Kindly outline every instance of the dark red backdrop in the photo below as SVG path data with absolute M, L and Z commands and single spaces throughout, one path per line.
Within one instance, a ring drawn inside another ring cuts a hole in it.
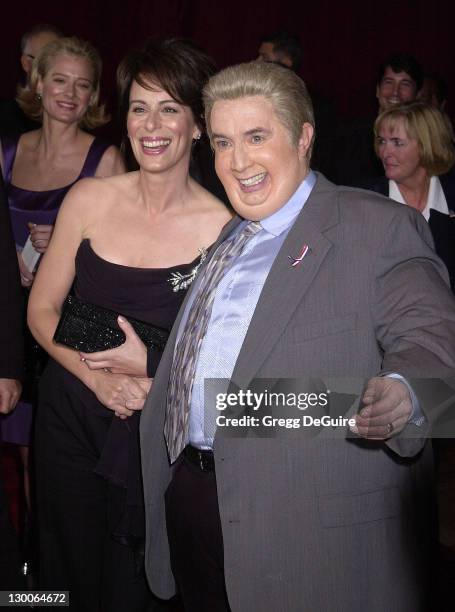
M 279 29 L 288 29 L 299 33 L 303 44 L 304 60 L 301 73 L 310 88 L 333 100 L 342 119 L 375 109 L 374 86 L 376 68 L 385 55 L 398 49 L 414 53 L 429 71 L 435 71 L 444 75 L 449 85 L 449 113 L 455 115 L 454 51 L 453 34 L 455 13 L 453 0 L 392 0 L 369 4 L 355 0 L 322 0 L 287 2 L 264 0 L 130 0 L 126 3 L 95 2 L 88 0 L 57 2 L 49 0 L 15 3 L 10 0 L 10 9 L 3 8 L 3 26 L 0 38 L 1 75 L 0 97 L 11 97 L 18 77 L 18 42 L 23 32 L 37 22 L 49 22 L 61 27 L 67 34 L 76 34 L 89 39 L 98 47 L 104 60 L 103 91 L 112 109 L 115 105 L 114 76 L 117 64 L 127 50 L 141 44 L 146 37 L 179 35 L 192 38 L 212 54 L 220 67 L 255 57 L 259 39 L 264 32 Z

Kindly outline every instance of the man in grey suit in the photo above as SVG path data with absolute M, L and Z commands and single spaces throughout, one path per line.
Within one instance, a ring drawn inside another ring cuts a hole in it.
M 146 568 L 152 590 L 162 598 L 170 597 L 178 587 L 187 611 L 282 612 L 386 611 L 413 612 L 425 609 L 425 541 L 433 529 L 425 514 L 432 457 L 424 438 L 429 426 L 431 402 L 408 382 L 422 376 L 453 378 L 455 371 L 455 303 L 447 285 L 447 272 L 434 253 L 426 222 L 414 211 L 371 193 L 335 186 L 309 169 L 314 130 L 312 106 L 303 82 L 293 72 L 272 64 L 252 63 L 228 68 L 211 79 L 205 90 L 206 117 L 218 174 L 238 215 L 223 231 L 187 297 L 172 332 L 141 418 L 141 439 L 147 527 Z M 247 390 L 253 380 L 306 377 L 361 377 L 368 381 L 354 425 L 335 438 L 284 435 L 278 428 L 264 438 L 249 429 L 233 437 L 214 427 L 213 404 L 204 399 L 204 379 L 227 378 L 239 389 Z

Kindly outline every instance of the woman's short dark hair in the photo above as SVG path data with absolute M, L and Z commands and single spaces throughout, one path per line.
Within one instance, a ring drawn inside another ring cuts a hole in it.
M 164 90 L 177 102 L 190 108 L 197 126 L 203 131 L 205 127 L 202 97 L 202 90 L 207 81 L 215 73 L 215 66 L 213 60 L 202 50 L 193 43 L 184 39 L 172 38 L 160 42 L 152 40 L 147 41 L 143 49 L 131 52 L 123 59 L 117 71 L 117 78 L 122 116 L 128 111 L 130 89 L 134 81 L 146 89 L 150 89 L 157 86 Z

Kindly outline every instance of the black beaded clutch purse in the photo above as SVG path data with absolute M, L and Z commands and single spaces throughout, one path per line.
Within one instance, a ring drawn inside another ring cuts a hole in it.
M 73 295 L 68 295 L 63 305 L 61 317 L 53 338 L 56 343 L 62 344 L 74 349 L 88 353 L 107 350 L 118 347 L 125 342 L 126 337 L 117 324 L 119 313 L 88 303 L 82 302 Z M 127 318 L 129 322 L 147 348 L 152 348 L 163 350 L 169 335 L 168 331 L 135 319 Z

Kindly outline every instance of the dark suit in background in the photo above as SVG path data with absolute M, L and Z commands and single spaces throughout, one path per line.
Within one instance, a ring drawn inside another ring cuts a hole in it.
M 0 322 L 0 378 L 15 379 L 20 379 L 22 375 L 23 344 L 22 333 L 22 296 L 17 261 L 8 208 L 3 186 L 3 180 L 0 175 Z M 0 590 L 19 588 L 19 555 L 17 537 L 10 520 L 6 494 L 0 477 Z
M 0 100 L 0 136 L 10 136 L 27 132 L 41 127 L 39 123 L 34 121 L 25 115 L 14 98 L 10 100 Z
M 371 182 L 383 173 L 383 167 L 374 150 L 374 133 L 373 128 L 376 116 L 368 116 L 354 120 L 350 123 L 340 125 L 336 133 L 332 158 L 333 167 L 329 178 L 338 184 L 356 187 L 369 188 Z

